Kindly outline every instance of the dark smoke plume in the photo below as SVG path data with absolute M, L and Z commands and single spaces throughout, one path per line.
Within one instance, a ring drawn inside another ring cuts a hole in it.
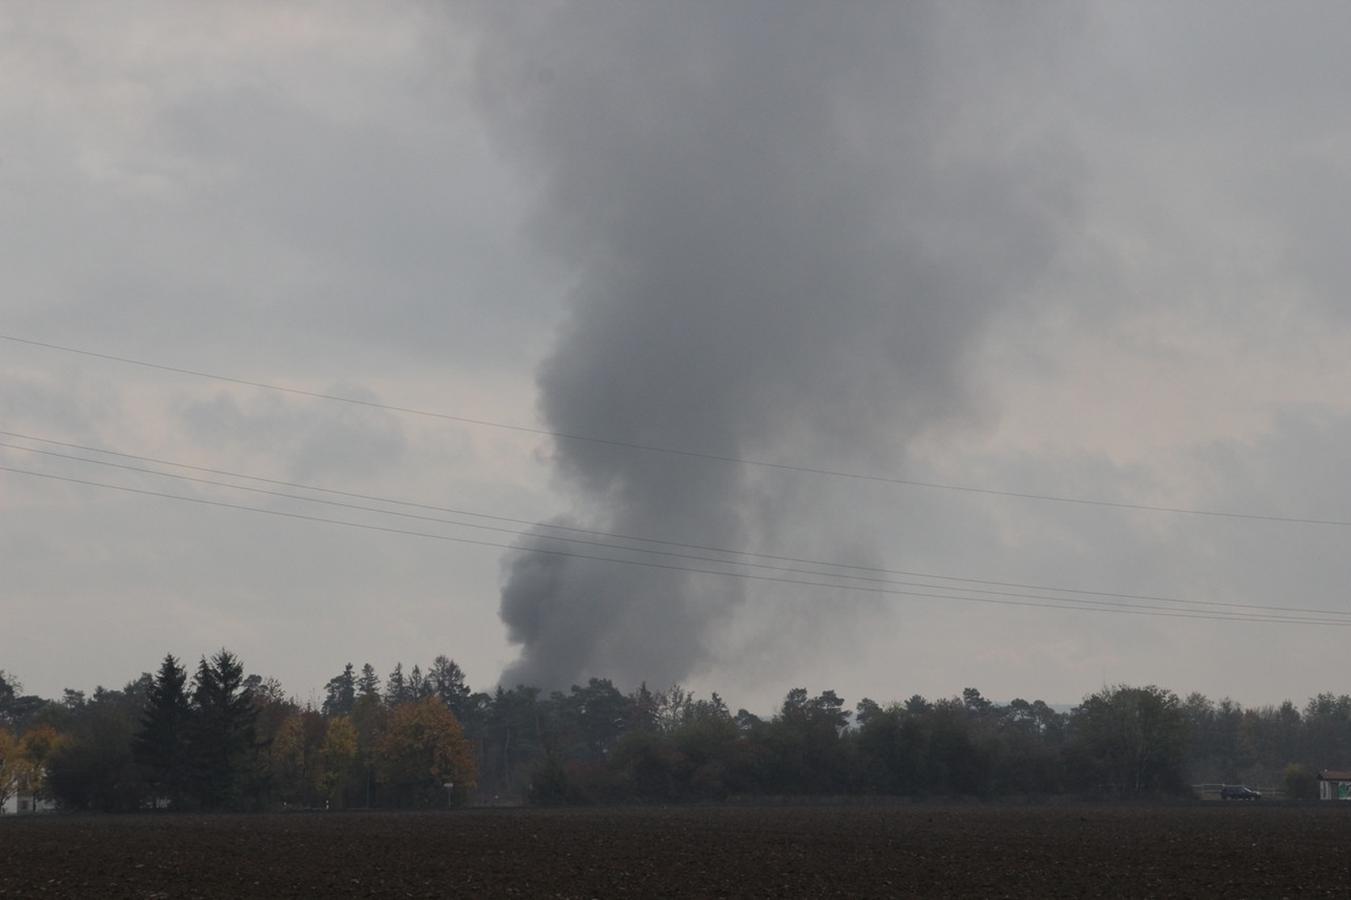
M 484 106 L 500 143 L 542 187 L 538 233 L 545 246 L 576 267 L 571 313 L 538 377 L 542 415 L 553 430 L 744 457 L 901 471 L 908 441 L 928 426 L 971 411 L 962 360 L 994 313 L 1018 298 L 1046 265 L 1071 206 L 1065 152 L 1043 126 L 1062 11 L 1050 5 L 738 2 L 491 4 L 478 15 Z M 743 599 L 746 584 L 711 577 L 520 554 L 506 560 L 500 612 L 522 654 L 502 680 L 560 687 L 590 674 L 661 683 L 686 676 L 707 660 L 712 632 Z M 576 499 L 567 521 L 605 530 L 720 546 L 774 547 L 785 506 L 806 517 L 788 482 L 738 466 L 559 440 L 554 451 L 557 474 Z

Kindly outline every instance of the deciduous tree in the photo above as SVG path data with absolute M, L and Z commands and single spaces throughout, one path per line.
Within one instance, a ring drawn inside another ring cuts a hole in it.
M 18 787 L 20 772 L 23 765 L 18 748 L 18 743 L 12 733 L 4 727 L 0 727 L 0 809 L 13 796 Z
M 391 712 L 388 727 L 380 746 L 379 772 L 382 778 L 404 803 L 420 806 L 436 806 L 446 802 L 446 784 L 452 784 L 451 798 L 461 802 L 475 785 L 477 773 L 471 749 L 454 714 L 437 698 L 429 697 L 420 701 L 399 706 Z
M 17 742 L 17 754 L 19 758 L 18 787 L 21 792 L 36 798 L 45 794 L 49 761 L 64 743 L 62 737 L 51 725 L 40 725 L 26 731 Z
M 321 767 L 320 774 L 320 787 L 326 799 L 337 809 L 345 805 L 345 792 L 354 779 L 358 755 L 358 739 L 357 730 L 349 716 L 339 716 L 329 720 L 320 754 Z
M 269 753 L 278 796 L 286 804 L 294 806 L 313 806 L 318 802 L 321 777 L 321 750 L 327 726 L 318 711 L 308 710 L 291 712 L 280 724 Z
M 1176 793 L 1184 789 L 1183 766 L 1186 749 L 1186 728 L 1180 700 L 1173 692 L 1155 686 L 1135 687 L 1120 685 L 1106 688 L 1090 696 L 1074 711 L 1071 721 L 1072 730 L 1071 765 L 1080 783 L 1087 787 L 1104 788 L 1121 794 Z
M 442 701 L 456 716 L 461 722 L 465 721 L 469 698 L 472 692 L 466 682 L 464 673 L 460 666 L 444 655 L 437 655 L 426 676 L 426 682 L 430 693 Z

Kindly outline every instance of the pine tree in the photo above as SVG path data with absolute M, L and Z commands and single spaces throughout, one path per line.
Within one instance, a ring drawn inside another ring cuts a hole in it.
M 345 665 L 343 672 L 331 679 L 326 686 L 326 696 L 321 709 L 324 716 L 329 717 L 341 715 L 350 715 L 355 702 L 356 692 L 356 679 L 353 666 L 350 662 Z
M 392 708 L 410 699 L 407 682 L 403 673 L 402 663 L 398 662 L 387 679 L 385 697 L 387 705 Z
M 244 684 L 243 667 L 236 656 L 224 649 L 209 659 L 202 658 L 194 679 L 193 703 L 195 715 L 191 741 L 195 768 L 193 775 L 198 800 L 204 808 L 238 805 L 242 799 L 245 778 L 254 742 L 254 720 L 256 713 L 251 692 Z
M 357 684 L 358 697 L 380 699 L 380 686 L 379 679 L 370 663 L 365 663 L 362 668 Z
M 22 691 L 22 684 L 13 676 L 0 669 L 0 724 L 9 723 L 15 702 Z
M 430 695 L 430 688 L 421 671 L 419 665 L 415 664 L 410 674 L 408 683 L 409 701 L 418 701 L 424 699 Z
M 187 678 L 186 671 L 172 654 L 167 654 L 148 689 L 141 728 L 134 741 L 135 761 L 145 769 L 148 783 L 153 787 L 156 806 L 160 798 L 167 799 L 171 806 L 181 805 L 187 787 L 190 773 L 189 744 L 192 710 L 186 690 Z

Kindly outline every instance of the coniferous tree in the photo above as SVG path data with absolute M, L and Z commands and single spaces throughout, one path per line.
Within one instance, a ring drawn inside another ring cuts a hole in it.
M 134 744 L 135 761 L 142 767 L 152 792 L 152 802 L 157 806 L 162 797 L 175 807 L 182 802 L 190 771 L 188 745 L 192 711 L 186 688 L 187 672 L 172 654 L 167 654 L 147 690 L 146 706 Z
M 385 696 L 386 704 L 391 708 L 409 700 L 407 681 L 403 673 L 402 663 L 398 662 L 387 678 Z
M 322 713 L 327 717 L 343 715 L 350 715 L 356 698 L 356 679 L 353 666 L 350 662 L 345 665 L 343 672 L 331 679 L 326 686 L 326 696 L 322 706 Z
M 238 805 L 242 798 L 245 778 L 253 747 L 255 709 L 250 691 L 244 684 L 243 667 L 235 655 L 223 649 L 209 659 L 202 658 L 194 679 L 194 726 L 192 736 L 195 787 L 198 801 L 206 808 Z
M 357 696 L 361 698 L 371 698 L 380 699 L 380 686 L 379 679 L 370 663 L 366 663 L 362 666 L 361 674 L 357 682 Z
M 413 667 L 408 680 L 408 699 L 411 701 L 418 701 L 424 699 L 430 695 L 429 685 L 424 678 L 419 665 L 415 664 Z
M 0 669 L 0 724 L 7 723 L 11 717 L 12 709 L 22 690 L 22 684 L 13 676 Z

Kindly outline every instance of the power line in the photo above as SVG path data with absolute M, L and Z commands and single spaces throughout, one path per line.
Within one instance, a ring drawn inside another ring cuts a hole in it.
M 1060 597 L 902 581 L 841 573 L 815 571 L 768 564 L 725 559 L 550 535 L 383 509 L 200 478 L 0 442 L 0 447 L 67 460 L 288 499 L 448 525 L 620 551 L 643 553 L 699 562 L 741 566 L 816 577 L 845 578 L 872 583 L 953 591 L 960 590 L 991 595 L 1056 601 L 1067 600 L 1089 603 L 1103 602 L 1079 597 Z M 935 579 L 953 580 L 1008 587 L 1134 600 L 1146 600 L 1190 606 L 1218 607 L 1229 610 L 1248 609 L 1281 613 L 1308 613 L 1337 616 L 1351 616 L 1351 611 L 1198 600 L 1052 587 L 864 567 L 852 567 L 830 562 L 791 557 L 771 557 L 775 559 L 812 565 L 841 567 Z M 401 503 L 385 498 L 331 490 L 293 482 L 285 482 L 253 476 L 88 447 L 80 447 L 87 450 L 235 477 L 386 502 Z M 687 548 L 754 556 L 759 555 L 722 548 L 659 542 Z M 80 446 L 0 430 L 0 435 L 16 435 L 27 439 L 71 447 Z M 645 539 L 612 533 L 570 529 L 583 532 L 640 541 Z M 409 503 L 419 506 L 473 516 L 489 515 Z M 525 520 L 488 516 L 534 527 L 535 523 Z M 1131 605 L 1137 608 L 1156 609 L 1161 607 Z
M 202 505 L 250 512 L 304 521 L 475 546 L 696 574 L 712 575 L 752 581 L 804 586 L 871 594 L 1010 606 L 1205 620 L 1277 624 L 1323 625 L 1336 627 L 1351 626 L 1351 621 L 1337 619 L 1213 613 L 1200 611 L 1156 610 L 1123 604 L 1119 607 L 1083 605 L 1072 598 L 1056 598 L 1056 603 L 932 594 L 887 588 L 817 582 L 740 572 L 732 572 L 534 547 L 529 547 L 296 513 L 197 497 L 191 497 L 46 473 L 0 465 L 0 470 L 26 476 Z
M 548 529 L 686 549 L 883 574 L 944 580 L 986 585 L 1164 602 L 1191 602 L 1163 596 L 1069 588 L 1031 583 L 1003 581 L 873 566 L 751 551 L 701 544 L 688 543 L 479 512 L 470 510 L 350 491 L 202 466 L 16 432 L 0 430 L 1 435 L 62 447 L 234 478 L 364 500 Z
M 694 550 L 883 574 L 935 579 L 993 586 L 1163 602 L 1195 602 L 1164 596 L 1069 588 L 1032 583 L 1004 581 L 855 564 L 787 555 L 778 555 L 709 545 L 680 542 L 499 515 L 356 492 L 248 474 L 69 442 L 17 432 L 0 430 L 1 435 L 62 447 L 223 476 L 352 498 L 510 523 L 532 527 Z
M 1316 526 L 1351 527 L 1351 520 L 1325 519 L 1147 504 L 1007 490 L 951 483 L 911 479 L 757 459 L 747 457 L 656 445 L 494 421 L 290 387 L 39 341 L 0 333 L 0 340 L 135 366 L 301 396 L 478 426 L 494 428 L 564 440 L 783 471 L 922 488 L 1055 503 L 1226 519 L 1259 521 Z
M 508 534 L 517 537 L 549 540 L 624 552 L 641 553 L 698 562 L 738 566 L 816 577 L 843 578 L 871 583 L 949 591 L 965 590 L 971 593 L 1053 601 L 1068 600 L 1094 604 L 1146 609 L 1167 609 L 1163 607 L 1072 597 L 1057 597 L 978 588 L 961 588 L 858 575 L 824 572 L 777 565 L 724 559 L 677 552 L 632 547 L 576 538 L 564 538 L 496 526 L 475 524 L 437 517 L 401 512 L 235 484 L 106 461 L 83 458 L 41 449 L 0 442 L 0 447 L 38 454 L 69 461 L 81 462 L 145 474 L 287 499 L 320 504 L 357 511 L 396 516 L 421 521 Z M 1294 608 L 1205 601 L 1176 600 L 1170 599 L 1173 603 L 1227 608 L 1248 608 L 1286 613 L 1303 612 L 1331 615 L 1351 615 L 1337 610 Z

